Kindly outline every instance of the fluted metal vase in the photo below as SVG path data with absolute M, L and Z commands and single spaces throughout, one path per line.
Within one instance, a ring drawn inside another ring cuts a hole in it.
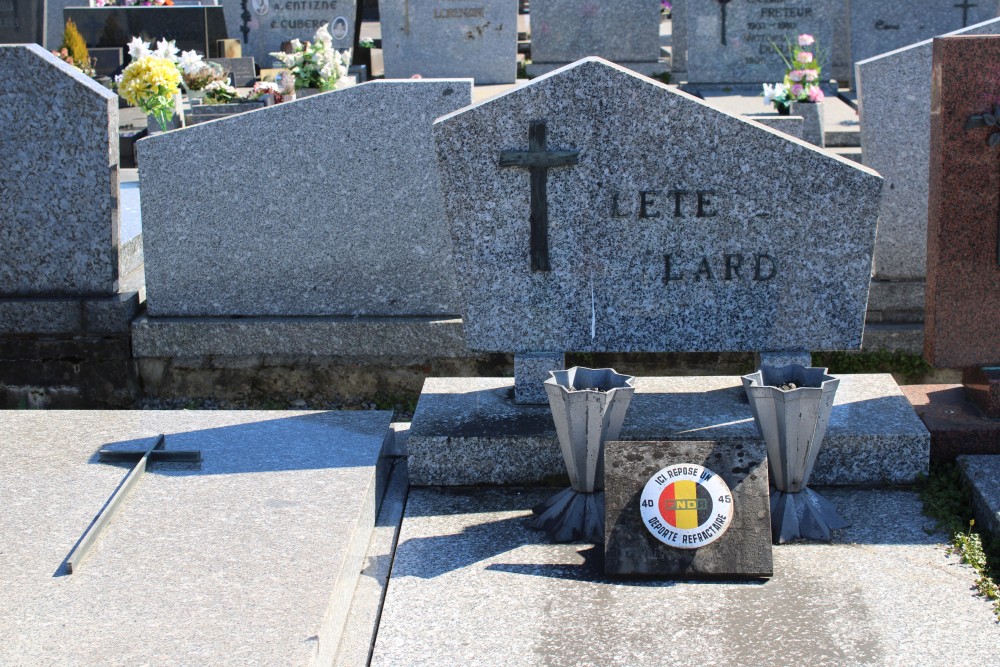
M 584 541 L 599 544 L 604 541 L 604 446 L 607 441 L 618 439 L 628 407 L 634 394 L 633 377 L 619 374 L 612 369 L 594 369 L 575 367 L 567 370 L 552 371 L 544 384 L 552 412 L 559 441 L 572 487 L 560 492 L 534 508 L 533 527 L 544 529 L 558 542 Z
M 832 541 L 832 531 L 849 525 L 837 514 L 835 506 L 807 486 L 828 425 L 839 380 L 827 374 L 827 368 L 792 366 L 762 367 L 756 372 L 742 377 L 755 422 L 767 448 L 772 489 L 770 496 L 772 535 L 774 543 L 783 543 L 799 537 L 828 541 Z M 793 382 L 796 389 L 781 389 Z

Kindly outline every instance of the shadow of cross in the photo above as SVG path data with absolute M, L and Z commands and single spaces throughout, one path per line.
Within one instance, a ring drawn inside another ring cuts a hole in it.
M 720 16 L 721 30 L 721 45 L 727 45 L 727 4 L 732 0 L 718 0 L 720 4 L 721 18 Z
M 962 28 L 968 27 L 968 13 L 970 8 L 978 7 L 978 4 L 972 4 L 967 0 L 962 0 L 962 3 L 953 5 L 956 8 L 963 9 L 963 20 Z
M 72 574 L 78 570 L 80 565 L 103 530 L 121 507 L 150 463 L 159 461 L 166 462 L 201 462 L 201 451 L 165 450 L 165 436 L 160 433 L 152 446 L 145 450 L 99 450 L 98 461 L 104 463 L 136 462 L 134 466 L 119 486 L 80 539 L 67 559 L 66 564 L 68 573 Z
M 530 254 L 532 271 L 551 271 L 548 249 L 547 183 L 547 172 L 550 167 L 571 166 L 578 164 L 579 150 L 548 151 L 546 145 L 546 121 L 532 121 L 529 125 L 529 151 L 502 151 L 500 155 L 500 167 L 525 167 L 529 169 L 531 186 L 530 215 Z

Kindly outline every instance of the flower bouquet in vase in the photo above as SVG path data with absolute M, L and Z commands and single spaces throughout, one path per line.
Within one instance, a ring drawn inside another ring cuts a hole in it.
M 825 95 L 821 87 L 822 57 L 814 37 L 808 34 L 800 34 L 795 43 L 789 42 L 783 51 L 777 45 L 773 45 L 785 64 L 786 70 L 783 81 L 775 84 L 764 84 L 762 93 L 766 104 L 773 104 L 777 112 L 782 115 L 800 115 L 804 118 L 803 139 L 818 146 L 824 146 L 822 105 Z

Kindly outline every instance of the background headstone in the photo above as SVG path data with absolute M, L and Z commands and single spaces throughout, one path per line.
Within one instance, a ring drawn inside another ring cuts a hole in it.
M 773 45 L 785 50 L 786 40 L 794 41 L 802 33 L 812 34 L 818 41 L 821 55 L 825 55 L 824 76 L 830 73 L 830 50 L 833 45 L 835 8 L 829 0 L 776 0 L 764 3 L 751 0 L 732 0 L 722 3 L 711 0 L 689 2 L 687 6 L 687 65 L 688 81 L 694 83 L 758 83 L 780 81 L 785 74 L 785 65 Z
M 473 0 L 460 6 L 451 0 L 433 0 L 423 3 L 416 3 L 409 0 L 383 0 L 379 3 L 382 45 L 386 78 L 408 78 L 416 74 L 426 78 L 451 77 L 473 77 L 477 85 L 514 83 L 516 76 L 517 22 L 517 0 Z
M 671 64 L 672 80 L 675 84 L 686 79 L 687 63 L 687 4 L 689 0 L 675 0 L 671 14 Z
M 8 80 L 18 82 L 0 91 L 0 189 L 4 202 L 3 224 L 0 228 L 0 295 L 111 295 L 118 288 L 118 96 L 36 45 L 0 47 L 0 69 Z
M 281 51 L 282 43 L 296 39 L 313 42 L 315 33 L 326 22 L 335 48 L 342 50 L 353 48 L 357 4 L 357 0 L 310 0 L 306 1 L 268 0 L 247 0 L 247 16 L 243 15 L 241 0 L 219 0 L 224 7 L 228 37 L 241 40 L 243 57 L 251 56 L 262 67 L 270 67 L 275 60 L 269 53 Z
M 620 0 L 614 3 L 600 2 L 596 0 L 533 0 L 531 7 L 531 63 L 529 71 L 543 67 L 550 69 L 567 64 L 588 56 L 598 56 L 623 65 L 638 64 L 655 65 L 660 57 L 659 29 L 661 18 L 661 6 L 659 0 Z
M 925 354 L 932 365 L 945 367 L 995 365 L 1000 363 L 1000 340 L 995 321 L 1000 309 L 1000 269 L 998 251 L 1000 216 L 1000 153 L 987 140 L 997 132 L 997 127 L 965 128 L 970 117 L 993 112 L 998 101 L 995 72 L 1000 68 L 1000 36 L 954 36 L 934 39 L 931 115 L 930 172 L 926 313 L 925 326 Z
M 0 44 L 33 43 L 41 44 L 44 37 L 43 31 L 44 23 L 44 2 L 40 0 L 0 0 Z
M 210 58 L 211 62 L 218 63 L 226 74 L 232 75 L 234 81 L 234 85 L 238 87 L 252 87 L 256 79 L 256 74 L 254 58 L 250 57 L 242 57 L 238 58 Z
M 465 299 L 464 324 L 469 349 L 495 351 L 698 351 L 855 349 L 860 346 L 869 284 L 881 179 L 873 172 L 783 135 L 717 110 L 687 95 L 595 57 L 435 122 L 435 133 L 459 286 Z M 529 125 L 545 118 L 547 151 L 579 151 L 578 164 L 545 169 L 548 228 L 546 234 L 551 271 L 533 270 L 531 256 L 532 177 L 526 167 L 500 165 L 502 153 L 529 149 Z M 807 212 L 795 195 L 800 192 L 811 193 Z
M 932 40 L 928 40 L 860 62 L 856 64 L 863 162 L 886 178 L 880 206 L 879 225 L 873 272 L 874 278 L 884 280 L 924 280 L 927 269 L 928 174 L 930 159 Z M 995 19 L 952 34 L 1000 34 L 1000 19 Z M 904 305 L 922 309 L 922 302 Z M 903 304 L 896 304 L 896 309 L 902 309 Z
M 141 140 L 137 145 L 141 179 L 148 311 L 151 316 L 174 315 L 377 315 L 381 316 L 454 314 L 458 307 L 431 132 L 434 118 L 471 103 L 471 82 L 467 80 L 378 81 L 315 96 Z
M 895 0 L 850 0 L 851 45 L 852 59 L 855 63 L 892 50 L 902 48 L 920 41 L 987 21 L 998 16 L 998 0 L 910 0 L 906 2 Z

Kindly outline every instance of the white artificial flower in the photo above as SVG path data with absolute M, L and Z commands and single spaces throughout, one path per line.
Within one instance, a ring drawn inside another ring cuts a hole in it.
M 316 41 L 321 43 L 328 47 L 332 44 L 333 40 L 328 30 L 328 23 L 323 23 L 316 32 L 314 38 Z
M 143 57 L 150 55 L 150 45 L 141 39 L 141 37 L 135 36 L 128 44 L 128 51 L 130 56 L 133 60 L 137 60 Z
M 302 44 L 301 40 L 297 39 L 293 39 L 292 41 L 291 39 L 291 46 L 294 52 L 295 51 L 300 51 L 302 48 Z
M 177 54 L 179 50 L 176 46 L 174 41 L 160 40 L 157 45 L 154 55 L 169 60 L 174 63 L 178 62 Z
M 178 63 L 185 73 L 190 74 L 197 69 L 200 69 L 202 62 L 202 56 L 193 50 L 185 51 L 180 54 L 179 63 Z

